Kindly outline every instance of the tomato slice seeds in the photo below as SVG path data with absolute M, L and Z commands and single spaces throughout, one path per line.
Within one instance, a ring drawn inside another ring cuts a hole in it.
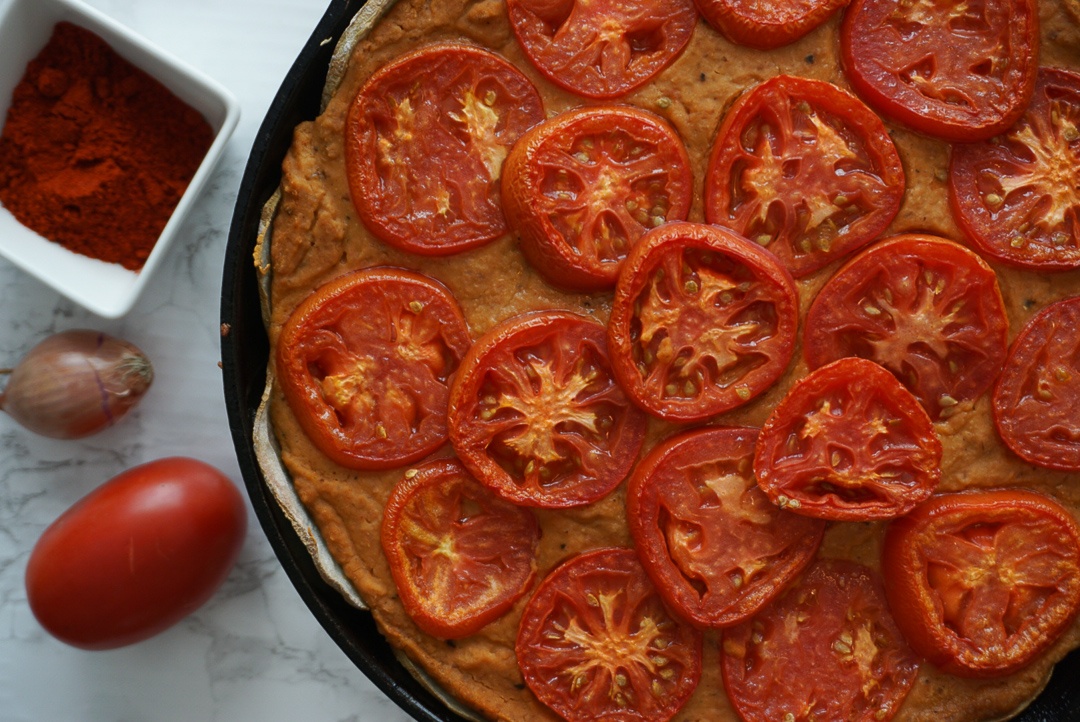
M 845 73 L 858 94 L 884 115 L 926 135 L 960 143 L 987 139 L 1004 131 L 1018 119 L 1031 99 L 1038 67 L 1039 17 L 1037 0 L 985 0 L 961 3 L 930 0 L 853 0 L 846 10 L 840 36 L 840 50 Z
M 1080 418 L 1077 413 L 1080 394 L 1080 297 L 1072 297 L 1049 305 L 1029 321 L 1013 342 L 1005 368 L 994 390 L 993 403 L 994 420 L 1001 439 L 1015 453 L 1026 461 L 1046 468 L 1069 471 L 1080 470 Z
M 530 506 L 564 508 L 592 503 L 612 491 L 628 474 L 644 441 L 645 418 L 613 380 L 603 326 L 573 313 L 552 311 L 526 314 L 509 319 L 490 330 L 470 349 L 452 385 L 449 406 L 449 434 L 452 445 L 463 462 L 478 479 L 508 501 Z
M 786 369 L 793 355 L 798 322 L 798 301 L 793 279 L 771 254 L 734 233 L 720 227 L 674 221 L 649 231 L 632 250 L 620 271 L 608 325 L 608 337 L 614 374 L 633 401 L 657 417 L 675 421 L 699 421 L 745 404 L 769 388 Z
M 458 638 L 472 634 L 507 612 L 530 587 L 535 576 L 535 555 L 541 532 L 532 511 L 501 500 L 471 476 L 458 460 L 434 460 L 407 471 L 395 487 L 385 507 L 380 537 L 397 588 L 408 613 L 424 631 L 441 638 Z
M 940 480 L 942 447 L 931 421 L 917 400 L 893 375 L 874 362 L 849 356 L 822 367 L 797 381 L 771 413 L 760 434 L 755 451 L 754 469 L 759 485 L 774 503 L 802 514 L 834 520 L 861 521 L 892 518 L 904 514 L 930 496 Z
M 896 714 L 915 681 L 920 662 L 901 635 L 887 605 L 880 576 L 868 567 L 842 560 L 819 560 L 783 594 L 749 621 L 724 631 L 722 642 L 722 670 L 725 688 L 743 722 L 778 722 L 786 720 L 825 722 L 886 722 Z
M 684 618 L 701 627 L 725 627 L 741 621 L 765 605 L 812 561 L 824 534 L 826 522 L 779 509 L 755 484 L 752 466 L 756 428 L 706 427 L 680 433 L 655 446 L 633 471 L 627 490 L 627 518 L 640 559 L 668 606 Z
M 345 134 L 345 162 L 352 200 L 363 223 L 377 237 L 396 248 L 423 255 L 449 255 L 485 244 L 508 232 L 498 196 L 502 164 L 511 146 L 525 130 L 545 118 L 540 94 L 526 76 L 500 56 L 476 46 L 451 43 L 429 45 L 400 56 L 378 70 L 359 90 L 349 110 Z
M 1019 488 L 938 495 L 888 526 L 883 551 L 883 568 L 888 599 L 901 629 L 915 650 L 950 674 L 972 677 L 999 677 L 1017 671 L 1046 651 L 1075 619 L 1080 608 L 1080 528 L 1071 514 L 1049 497 Z
M 596 99 L 611 99 L 622 96 L 643 85 L 675 61 L 689 41 L 699 18 L 692 0 L 591 0 L 585 3 L 574 0 L 506 0 L 507 11 L 514 34 L 529 60 L 552 82 L 578 95 Z
M 626 105 L 581 108 L 564 113 L 531 129 L 514 145 L 503 170 L 503 205 L 510 224 L 519 234 L 521 246 L 534 268 L 555 285 L 578 290 L 596 290 L 613 288 L 623 258 L 647 230 L 670 220 L 685 220 L 691 205 L 693 186 L 689 157 L 677 133 L 661 117 Z
M 559 565 L 543 580 L 525 608 L 516 642 L 517 658 L 527 685 L 539 699 L 569 722 L 592 720 L 663 722 L 672 718 L 683 706 L 701 679 L 702 636 L 696 629 L 670 616 L 632 549 L 606 548 L 583 553 Z
M 1004 366 L 1008 343 L 1008 320 L 997 277 L 992 268 L 970 250 L 950 240 L 922 234 L 905 234 L 880 242 L 856 255 L 826 282 L 811 305 L 804 324 L 804 356 L 812 369 L 850 355 L 866 358 L 887 368 L 913 393 L 933 420 L 947 419 L 969 406 L 993 384 Z
M 471 344 L 471 336 L 459 306 L 445 285 L 421 274 L 396 268 L 376 267 L 344 274 L 319 287 L 295 309 L 281 330 L 275 359 L 276 377 L 294 414 L 310 440 L 328 457 L 343 466 L 360 469 L 393 468 L 425 457 L 447 441 L 447 405 L 449 380 Z
M 901 159 L 882 121 L 859 98 L 829 82 L 780 74 L 742 93 L 727 112 L 714 140 L 705 181 L 705 215 L 708 222 L 728 227 L 772 251 L 795 277 L 803 277 L 878 237 L 896 216 L 904 194 L 905 178 Z
M 1018 121 L 999 136 L 979 143 L 956 145 L 952 150 L 949 177 L 950 197 L 955 216 L 977 251 L 1005 264 L 1036 271 L 1062 271 L 1080 268 L 1080 91 L 1080 73 L 1052 68 L 1041 68 L 1032 101 Z

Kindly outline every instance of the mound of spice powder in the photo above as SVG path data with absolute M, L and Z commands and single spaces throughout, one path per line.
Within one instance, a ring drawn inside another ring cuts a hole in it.
M 76 25 L 64 22 L 57 24 L 48 43 L 28 67 L 14 94 L 0 137 L 0 202 L 25 226 L 75 252 L 137 270 L 141 268 L 212 142 L 212 129 L 203 117 L 159 82 L 117 54 L 102 38 Z

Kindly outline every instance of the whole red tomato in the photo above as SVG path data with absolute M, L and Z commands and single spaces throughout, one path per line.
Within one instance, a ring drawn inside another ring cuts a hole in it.
M 88 650 L 110 649 L 142 641 L 167 629 L 203 605 L 223 583 L 238 556 L 246 530 L 247 518 L 243 499 L 233 482 L 214 467 L 190 458 L 171 457 L 136 466 L 109 480 L 71 507 L 48 527 L 31 552 L 25 577 L 27 596 L 32 612 L 46 630 L 65 643 Z

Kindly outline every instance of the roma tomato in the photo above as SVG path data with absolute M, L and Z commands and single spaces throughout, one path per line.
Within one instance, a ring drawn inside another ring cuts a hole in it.
M 920 662 L 902 636 L 887 606 L 880 576 L 867 567 L 843 560 L 823 560 L 816 563 L 780 597 L 753 618 L 723 633 L 721 666 L 725 689 L 743 722 L 779 722 L 783 720 L 814 720 L 818 722 L 885 722 L 896 714 L 915 681 Z
M 872 246 L 849 261 L 823 286 L 809 309 L 804 326 L 804 356 L 812 369 L 847 356 L 864 357 L 887 368 L 915 395 L 933 420 L 947 418 L 963 405 L 976 399 L 994 383 L 1004 364 L 1008 345 L 1008 321 L 996 274 L 981 258 L 959 244 L 933 236 L 908 233 Z
M 411 618 L 427 633 L 442 638 L 456 638 L 471 635 L 507 612 L 531 585 L 535 576 L 535 554 L 541 532 L 532 511 L 501 500 L 474 479 L 458 460 L 435 460 L 408 471 L 395 487 L 385 507 L 380 538 L 401 600 Z
M 627 518 L 640 559 L 668 606 L 686 619 L 701 627 L 722 627 L 738 623 L 770 601 L 812 560 L 824 534 L 825 522 L 777 508 L 755 484 L 752 465 L 757 429 L 712 427 L 686 431 L 654 447 L 632 473 L 627 492 Z
M 697 23 L 698 15 L 692 0 L 594 0 L 587 2 L 572 0 L 507 0 L 507 10 L 514 34 L 529 60 L 552 82 L 570 91 L 589 98 L 610 99 L 623 95 L 644 84 L 671 64 L 685 48 Z
M 1069 626 L 1080 608 L 1080 529 L 1071 514 L 1052 499 L 1028 490 L 1011 489 L 944 494 L 934 497 L 888 527 L 883 548 L 883 570 L 888 600 L 901 630 L 916 651 L 950 674 L 974 677 L 993 677 L 1014 673 L 1044 653 Z
M 822 367 L 797 381 L 767 419 L 755 448 L 754 470 L 760 486 L 774 503 L 802 514 L 834 520 L 861 521 L 890 518 L 904 514 L 931 495 L 941 477 L 942 445 L 926 412 L 893 375 L 874 362 L 849 356 Z
M 35 617 L 50 634 L 70 645 L 91 650 L 110 649 L 136 643 L 164 631 L 203 605 L 226 579 L 242 547 L 247 521 L 244 499 L 232 481 L 215 468 L 194 459 L 173 456 L 133 467 L 96 488 L 53 522 L 37 542 L 28 561 L 25 580 L 28 600 Z
M 570 722 L 593 720 L 666 722 L 680 710 L 696 687 L 701 677 L 702 634 L 670 616 L 632 549 L 607 548 L 584 553 L 561 564 L 543 580 L 523 612 L 516 643 L 516 655 L 527 685 L 542 702 Z
M 519 234 L 522 249 L 535 268 L 555 285 L 578 290 L 599 290 L 613 287 L 622 261 L 630 249 L 647 230 L 670 220 L 685 220 L 692 200 L 693 184 L 689 158 L 679 136 L 662 118 L 630 106 L 586 107 L 564 113 L 531 129 L 514 146 L 503 169 L 503 204 L 509 223 Z
M 1052 303 L 1030 320 L 1013 342 L 1005 367 L 994 390 L 993 403 L 994 420 L 1000 437 L 1011 450 L 1026 461 L 1047 468 L 1068 471 L 1080 470 L 1080 420 L 1076 414 L 1080 404 L 1080 325 L 1080 296 Z
M 526 314 L 503 321 L 478 340 L 466 357 L 452 385 L 449 408 L 450 439 L 460 459 L 478 479 L 508 501 L 531 506 L 562 508 L 591 503 L 606 495 L 628 475 L 644 440 L 645 416 L 631 403 L 612 377 L 602 325 L 570 312 L 552 311 Z
M 797 2 L 761 2 L 757 0 L 695 0 L 698 9 L 708 22 L 733 42 L 762 50 L 772 49 L 791 43 L 812 31 L 830 17 L 837 9 L 846 4 L 849 0 L 801 0 Z
M 898 0 L 853 0 L 846 10 L 840 38 L 843 67 L 856 92 L 885 115 L 921 133 L 957 143 L 991 138 L 1011 126 L 1030 102 L 1038 66 L 1039 21 L 1037 0 L 979 0 L 965 3 Z
M 475 46 L 460 44 L 435 44 L 407 53 L 376 71 L 361 88 L 350 106 L 345 129 L 345 159 L 352 200 L 362 221 L 371 232 L 392 246 L 423 255 L 447 255 L 482 245 L 507 232 L 499 198 L 501 166 L 510 148 L 525 130 L 545 118 L 541 97 L 525 75 L 499 56 Z
M 798 323 L 798 301 L 792 276 L 767 251 L 721 227 L 675 221 L 648 232 L 631 251 L 619 274 L 607 331 L 613 370 L 623 388 L 636 403 L 656 416 L 675 421 L 697 421 L 742 405 L 771 386 L 786 368 L 792 356 Z
M 956 145 L 952 150 L 949 179 L 950 198 L 957 219 L 978 251 L 1006 264 L 1038 271 L 1059 271 L 1080 268 L 1080 166 L 1080 73 L 1050 68 L 1040 69 L 1033 99 L 1021 118 L 1001 135 L 985 142 Z
M 855 96 L 827 82 L 781 74 L 741 94 L 727 112 L 715 138 L 707 171 L 704 197 L 706 221 L 732 229 L 772 251 L 796 278 L 808 274 L 878 237 L 897 214 L 906 185 L 901 159 L 881 120 Z
M 347 273 L 321 286 L 299 305 L 283 327 L 276 348 L 276 376 L 290 407 L 310 440 L 331 459 L 346 467 L 364 469 L 392 468 L 425 457 L 447 440 L 446 416 L 449 379 L 472 342 L 460 308 L 448 290 L 437 281 L 410 271 L 380 267 Z

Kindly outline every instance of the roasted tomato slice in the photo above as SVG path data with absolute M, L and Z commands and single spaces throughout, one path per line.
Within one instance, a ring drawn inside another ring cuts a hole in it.
M 519 233 L 522 249 L 537 270 L 556 285 L 578 290 L 599 290 L 613 287 L 620 267 L 630 248 L 646 231 L 669 220 L 685 220 L 691 204 L 693 185 L 689 156 L 676 132 L 660 117 L 629 106 L 588 107 L 569 111 L 533 128 L 518 141 L 507 158 L 503 172 L 503 205 L 510 225 Z
M 1033 270 L 1054 271 L 1080 268 L 1080 95 L 1080 73 L 1046 68 L 1040 70 L 1032 102 L 1020 120 L 1001 135 L 981 143 L 959 144 L 952 149 L 949 180 L 951 202 L 957 219 L 974 245 L 981 252 L 1004 263 Z
M 311 441 L 327 456 L 343 466 L 364 469 L 390 468 L 420 459 L 441 446 L 447 439 L 446 417 L 449 379 L 472 342 L 459 306 L 444 286 L 420 274 L 395 268 L 374 268 L 345 274 L 320 287 L 298 306 L 281 330 L 276 349 L 276 377 L 293 413 Z
M 611 99 L 625 94 L 647 82 L 673 62 L 686 46 L 697 23 L 698 14 L 691 0 L 506 0 L 509 18 L 518 41 L 530 61 L 553 83 L 582 96 L 600 99 Z
M 807 314 L 804 331 L 804 356 L 812 369 L 846 356 L 857 356 L 871 360 L 887 368 L 917 397 L 933 420 L 947 418 L 987 390 L 994 383 L 1004 364 L 1008 346 L 1008 321 L 996 274 L 981 258 L 959 244 L 934 236 L 913 234 L 898 236 L 870 247 L 848 262 L 822 287 Z
M 915 397 L 891 374 L 876 363 L 851 356 L 828 364 L 800 379 L 775 408 L 763 428 L 756 446 L 754 469 L 760 486 L 774 503 L 806 515 L 836 520 L 859 521 L 891 518 L 905 513 L 930 496 L 940 479 L 942 447 L 928 416 Z
M 723 631 L 721 664 L 725 690 L 744 722 L 816 721 L 821 722 L 884 722 L 894 717 L 917 677 L 919 662 L 891 616 L 879 575 L 867 567 L 843 560 L 823 560 L 816 563 L 781 596 L 752 619 Z
M 624 262 L 615 290 L 608 330 L 613 369 L 621 385 L 636 403 L 657 416 L 674 421 L 697 421 L 742 405 L 771 386 L 787 367 L 793 353 L 798 321 L 798 304 L 794 281 L 774 256 L 744 238 L 719 227 L 675 221 L 652 230 L 639 241 Z
M 543 580 L 523 612 L 516 644 L 517 660 L 528 686 L 541 701 L 570 722 L 592 720 L 665 722 L 676 714 L 696 688 L 701 676 L 702 639 L 700 632 L 670 616 L 632 549 L 609 548 L 591 551 L 564 562 Z
M 1080 297 L 1074 297 L 1051 304 L 1030 320 L 1013 342 L 1005 367 L 995 388 L 993 400 L 994 418 L 1000 437 L 1013 452 L 1028 462 L 1052 469 L 1075 471 L 1080 469 L 1080 371 Z
M 706 177 L 705 212 L 707 221 L 728 227 L 773 251 L 796 278 L 810 273 L 879 236 L 897 214 L 906 185 L 901 159 L 881 120 L 855 96 L 825 81 L 782 75 L 764 82 L 741 95 L 725 116 L 714 141 Z
M 888 527 L 884 541 L 883 570 L 888 598 L 899 626 L 915 650 L 948 673 L 976 677 L 1003 676 L 1017 671 L 1045 652 L 1070 625 L 1080 607 L 1080 529 L 1071 514 L 1050 498 L 1027 490 L 1009 489 L 937 495 Z
M 349 110 L 345 132 L 345 159 L 352 200 L 363 223 L 376 236 L 395 247 L 425 255 L 446 255 L 484 244 L 508 232 L 499 200 L 501 166 L 510 148 L 524 131 L 545 118 L 541 97 L 529 79 L 501 57 L 477 47 L 460 44 L 437 44 L 409 52 L 377 70 L 358 92 Z
M 382 546 L 403 605 L 416 624 L 427 633 L 444 639 L 468 636 L 507 612 L 531 585 L 535 577 L 535 554 L 541 531 L 531 510 L 503 501 L 474 479 L 457 459 L 435 460 L 408 471 L 395 487 L 385 507 L 381 531 Z
M 628 475 L 644 440 L 645 418 L 617 385 L 611 371 L 602 325 L 569 312 L 552 311 L 527 314 L 506 320 L 485 334 L 468 353 L 452 385 L 449 408 L 450 438 L 456 453 L 477 478 L 507 500 L 524 505 L 557 508 L 588 504 L 606 495 Z
M 795 41 L 813 30 L 829 18 L 837 9 L 846 4 L 849 0 L 800 0 L 796 2 L 763 2 L 759 0 L 695 0 L 697 7 L 708 22 L 733 42 L 762 50 L 776 48 Z
M 844 70 L 857 92 L 879 111 L 921 133 L 951 141 L 967 142 L 989 138 L 1007 129 L 1019 117 L 1031 99 L 1037 71 L 1039 34 L 1037 0 L 973 0 L 967 3 L 944 0 L 854 0 L 847 8 L 841 32 L 841 54 Z
M 713 427 L 686 431 L 656 446 L 634 470 L 627 492 L 627 519 L 642 563 L 668 605 L 682 617 L 701 627 L 725 627 L 741 621 L 763 607 L 811 561 L 821 541 L 826 522 L 779 509 L 757 486 L 751 469 L 757 429 Z

